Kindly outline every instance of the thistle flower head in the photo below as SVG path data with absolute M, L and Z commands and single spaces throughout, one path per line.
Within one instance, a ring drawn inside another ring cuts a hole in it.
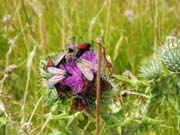
M 82 43 L 84 44 L 70 46 L 73 48 L 68 48 L 63 53 L 58 55 L 54 55 L 41 62 L 40 70 L 41 74 L 46 80 L 50 88 L 47 94 L 48 98 L 52 98 L 52 100 L 49 100 L 54 102 L 57 98 L 57 96 L 61 96 L 62 94 L 67 95 L 67 99 L 73 96 L 72 108 L 76 108 L 76 110 L 81 110 L 89 108 L 91 103 L 95 106 L 96 84 L 96 79 L 97 69 L 98 57 L 97 53 L 94 49 L 90 49 L 91 44 L 87 43 Z M 102 83 L 101 91 L 106 91 L 110 89 L 111 89 L 111 85 L 108 81 L 105 76 L 101 76 L 101 85 Z M 56 95 L 54 95 L 54 91 L 50 92 L 52 88 L 53 85 L 56 90 Z
M 173 72 L 180 72 L 180 38 L 176 37 L 172 37 L 168 36 L 166 39 L 165 43 L 164 44 L 160 49 L 160 58 L 167 68 L 169 70 Z
M 151 58 L 147 60 L 140 68 L 140 76 L 145 79 L 150 80 L 158 78 L 161 73 L 162 67 L 162 65 L 160 61 L 156 59 Z

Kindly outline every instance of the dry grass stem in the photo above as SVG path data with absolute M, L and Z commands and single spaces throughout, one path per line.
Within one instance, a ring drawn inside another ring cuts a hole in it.
M 99 104 L 100 100 L 101 84 L 101 78 L 100 80 L 101 76 L 101 67 L 102 51 L 102 40 L 101 38 L 97 38 L 96 40 L 96 44 L 97 43 L 99 48 L 98 49 L 98 64 L 97 79 L 97 83 L 96 98 L 96 135 L 99 135 L 100 131 L 100 115 L 99 117 L 100 113 L 100 102 Z
M 35 54 L 37 46 L 34 46 L 34 47 L 30 54 L 29 55 L 26 67 L 27 69 L 27 78 L 26 82 L 24 95 L 23 100 L 22 106 L 21 109 L 21 124 L 20 122 L 21 126 L 21 127 L 19 131 L 21 131 L 19 132 L 23 131 L 23 126 L 25 122 L 25 118 L 26 110 L 25 112 L 26 103 L 28 92 L 29 83 L 30 79 L 31 70 L 33 63 L 33 58 Z

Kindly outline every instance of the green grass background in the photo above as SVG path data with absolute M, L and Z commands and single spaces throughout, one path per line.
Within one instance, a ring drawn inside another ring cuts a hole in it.
M 177 0 L 41 0 L 37 1 L 33 0 L 0 0 L 0 55 L 0 78 L 2 78 L 4 70 L 8 65 L 14 64 L 18 65 L 18 69 L 6 79 L 2 88 L 3 93 L 0 99 L 3 103 L 7 113 L 9 115 L 8 130 L 7 128 L 8 135 L 16 135 L 22 123 L 28 121 L 36 103 L 37 103 L 42 94 L 44 96 L 45 91 L 41 85 L 41 79 L 38 72 L 39 64 L 41 58 L 51 52 L 60 52 L 66 44 L 70 43 L 69 39 L 73 36 L 77 37 L 78 42 L 89 41 L 95 40 L 97 37 L 102 36 L 104 41 L 104 45 L 108 54 L 113 59 L 114 71 L 117 74 L 121 74 L 124 70 L 129 70 L 136 74 L 141 60 L 151 55 L 156 48 L 170 32 L 174 28 L 180 28 L 180 2 Z M 45 120 L 41 117 L 49 111 L 44 98 L 40 102 L 32 120 L 33 124 L 32 129 L 38 128 Z M 170 115 L 173 110 L 169 110 L 167 105 L 167 114 L 166 118 L 170 127 L 173 127 L 177 125 L 172 125 L 173 117 Z M 155 135 L 155 131 L 152 129 L 148 129 L 147 132 L 140 132 L 139 135 L 144 134 Z M 175 135 L 172 128 L 162 135 Z M 37 49 L 35 50 L 33 59 L 29 57 L 31 52 L 36 45 Z M 10 20 L 4 22 L 3 19 L 7 15 L 11 16 Z M 125 13 L 129 10 L 132 14 L 126 17 Z M 27 66 L 27 61 L 29 61 L 33 66 Z M 13 39 L 14 43 L 9 44 Z M 21 107 L 24 103 L 25 107 Z

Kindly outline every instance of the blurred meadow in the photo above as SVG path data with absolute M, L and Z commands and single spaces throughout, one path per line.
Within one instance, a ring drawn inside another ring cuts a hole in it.
M 138 74 L 141 61 L 145 58 L 151 56 L 168 34 L 175 28 L 180 28 L 180 1 L 176 0 L 88 0 L 31 0 L 0 0 L 0 66 L 0 113 L 1 117 L 0 122 L 1 134 L 16 135 L 20 134 L 24 127 L 29 128 L 21 134 L 36 135 L 36 134 L 53 135 L 67 135 L 63 130 L 63 125 L 58 118 L 49 122 L 45 117 L 51 109 L 47 106 L 45 97 L 46 89 L 42 85 L 41 78 L 39 74 L 39 65 L 42 58 L 52 52 L 61 52 L 66 44 L 70 43 L 71 37 L 75 36 L 78 42 L 90 42 L 100 36 L 102 36 L 107 53 L 112 58 L 114 69 L 114 74 L 121 74 L 127 70 L 131 71 L 134 75 Z M 165 100 L 160 109 L 163 113 L 152 114 L 152 118 L 159 118 L 166 121 L 164 125 L 157 124 L 153 125 L 149 124 L 142 130 L 143 125 L 134 128 L 138 131 L 130 132 L 125 122 L 121 129 L 123 132 L 120 133 L 123 135 L 178 135 L 180 132 L 178 123 L 175 114 L 179 113 L 171 103 Z M 125 105 L 131 104 L 135 97 L 126 99 Z M 106 134 L 118 135 L 120 132 L 110 132 Z M 129 109 L 122 113 L 129 113 L 134 110 Z M 8 66 L 14 64 L 15 70 Z M 59 129 L 63 132 L 58 132 Z M 128 121 L 130 121 L 127 116 Z

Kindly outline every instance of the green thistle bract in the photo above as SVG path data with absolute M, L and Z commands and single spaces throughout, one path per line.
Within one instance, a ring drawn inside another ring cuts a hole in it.
M 140 68 L 140 76 L 145 79 L 150 80 L 158 78 L 161 73 L 162 67 L 162 65 L 160 61 L 152 58 L 150 59 L 148 59 Z
M 180 72 L 180 42 L 179 38 L 175 38 L 175 36 L 173 39 L 169 38 L 171 39 L 167 38 L 165 44 L 160 50 L 161 54 L 160 52 L 160 58 L 165 65 L 169 71 L 176 72 Z
M 46 98 L 47 104 L 51 106 L 52 105 L 59 99 L 59 94 L 58 96 L 57 92 L 55 88 L 50 88 L 52 89 L 48 88 L 46 94 Z

